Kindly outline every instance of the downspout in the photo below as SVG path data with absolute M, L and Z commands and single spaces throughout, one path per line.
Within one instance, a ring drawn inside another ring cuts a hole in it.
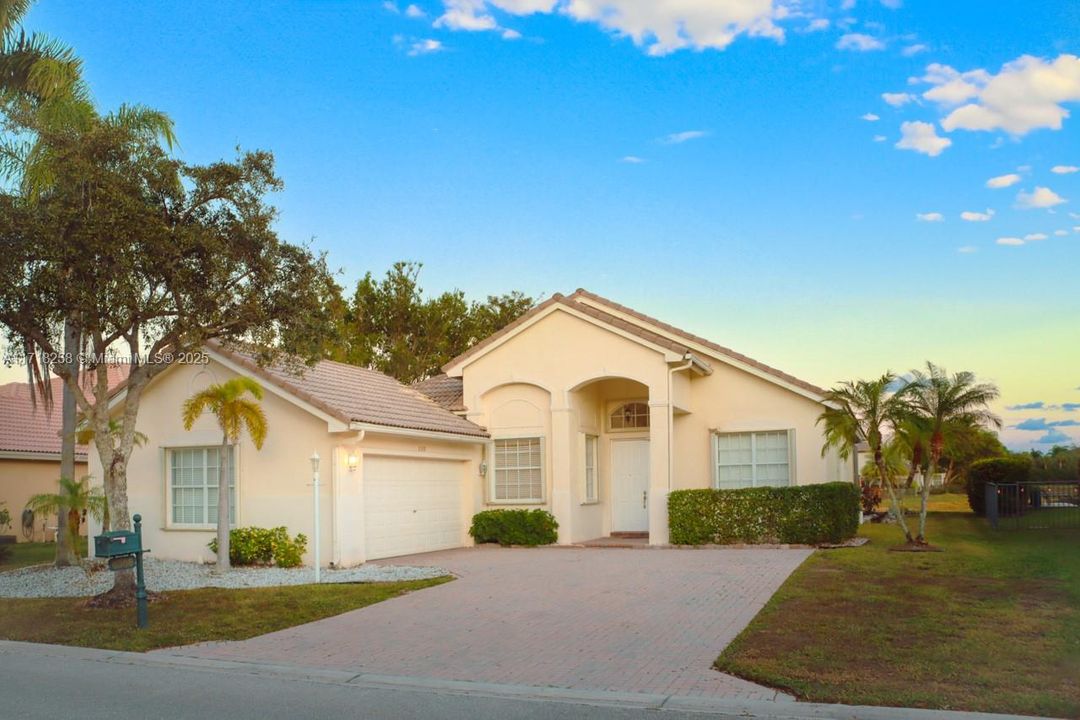
M 674 367 L 669 368 L 668 383 L 667 391 L 668 395 L 668 436 L 667 441 L 668 445 L 667 462 L 667 489 L 670 494 L 672 489 L 673 475 L 674 431 L 673 379 L 674 373 L 688 369 L 693 366 L 693 361 L 688 354 L 683 358 L 686 360 L 684 364 Z

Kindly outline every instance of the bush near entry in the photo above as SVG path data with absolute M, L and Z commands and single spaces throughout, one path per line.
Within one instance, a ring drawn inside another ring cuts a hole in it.
M 519 545 L 534 546 L 556 543 L 558 523 L 552 514 L 544 510 L 499 509 L 483 511 L 474 515 L 469 533 L 477 543 L 496 542 L 503 546 Z
M 685 545 L 747 543 L 788 543 L 807 544 L 836 543 L 854 537 L 858 529 L 860 510 L 860 491 L 854 484 L 838 482 L 815 485 L 788 487 L 768 487 L 727 490 L 707 489 L 680 490 L 670 493 L 668 502 L 670 537 L 671 543 Z
M 968 470 L 967 490 L 968 502 L 973 512 L 980 516 L 985 516 L 985 484 L 990 483 L 1018 483 L 1027 481 L 1031 474 L 1032 462 L 1029 457 L 1020 455 L 990 458 L 974 462 Z
M 230 531 L 230 563 L 236 566 L 269 565 L 286 568 L 297 567 L 302 564 L 302 558 L 307 546 L 306 535 L 300 534 L 290 540 L 287 530 L 284 526 L 270 529 L 254 527 L 237 528 Z M 217 549 L 217 542 L 216 538 L 207 545 L 216 555 Z

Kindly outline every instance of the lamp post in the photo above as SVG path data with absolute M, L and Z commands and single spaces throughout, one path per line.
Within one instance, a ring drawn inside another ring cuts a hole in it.
M 319 472 L 320 458 L 316 450 L 310 458 L 313 475 L 314 526 L 314 559 L 315 581 L 317 585 L 320 581 L 320 494 L 319 490 L 320 484 L 320 476 Z

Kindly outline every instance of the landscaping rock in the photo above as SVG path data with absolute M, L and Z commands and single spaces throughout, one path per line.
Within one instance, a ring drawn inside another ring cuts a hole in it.
M 215 574 L 213 565 L 147 558 L 144 562 L 147 588 L 156 592 L 207 587 L 232 588 L 246 588 L 309 584 L 314 582 L 312 568 L 234 568 L 224 574 Z M 47 565 L 34 566 L 0 573 L 0 597 L 17 598 L 58 597 L 87 597 L 107 591 L 113 584 L 112 573 L 102 564 L 87 561 L 82 567 L 55 568 Z M 322 584 L 369 582 L 389 582 L 432 578 L 450 574 L 441 568 L 366 564 L 358 567 L 336 570 L 324 569 L 321 574 Z

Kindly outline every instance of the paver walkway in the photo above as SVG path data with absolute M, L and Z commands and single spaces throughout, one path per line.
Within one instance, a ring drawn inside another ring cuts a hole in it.
M 161 651 L 190 656 L 354 670 L 362 672 L 506 684 L 749 699 L 776 699 L 775 691 L 710 669 L 717 655 L 746 625 L 794 569 L 810 554 L 811 550 L 749 549 L 656 550 L 548 548 L 538 549 L 474 548 L 419 555 L 387 561 L 398 564 L 442 566 L 459 576 L 453 582 L 323 620 L 243 641 L 205 644 Z

